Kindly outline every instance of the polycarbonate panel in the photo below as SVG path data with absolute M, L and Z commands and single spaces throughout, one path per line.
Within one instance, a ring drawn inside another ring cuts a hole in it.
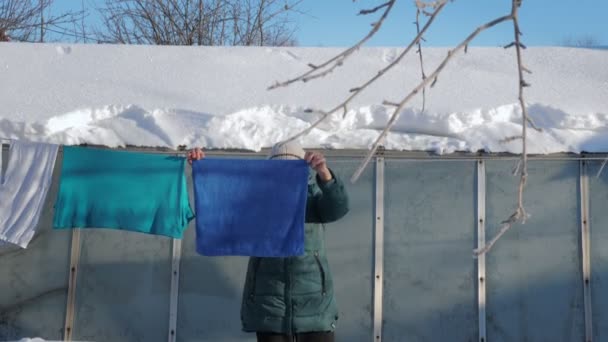
M 584 341 L 582 270 L 581 266 L 580 231 L 579 161 L 530 161 L 528 167 L 528 180 L 525 190 L 524 205 L 529 216 L 524 225 L 514 225 L 496 244 L 487 256 L 487 339 L 494 342 L 546 341 L 557 342 Z M 488 161 L 486 165 L 487 175 L 487 202 L 486 239 L 490 240 L 497 232 L 500 222 L 508 218 L 516 207 L 519 178 L 512 175 L 512 170 L 518 161 Z
M 601 341 L 608 340 L 608 166 L 604 167 L 601 174 L 597 175 L 602 163 L 601 161 L 589 162 L 588 170 L 589 178 L 589 202 L 591 245 L 591 282 L 592 316 L 594 341 Z
M 0 245 L 0 341 L 15 340 L 28 337 L 39 337 L 49 340 L 62 340 L 68 287 L 69 256 L 71 236 L 69 231 L 52 231 L 53 207 L 58 185 L 59 172 L 62 158 L 60 153 L 56 162 L 52 184 L 45 202 L 36 233 L 26 249 L 6 244 Z M 3 161 L 7 160 L 9 150 L 3 150 Z M 5 161 L 4 167 L 8 166 Z
M 168 335 L 169 300 L 171 271 L 171 238 L 139 233 L 106 229 L 86 229 L 81 231 L 81 252 L 77 282 L 73 340 L 102 341 L 156 341 Z
M 477 314 L 476 260 L 471 256 L 476 244 L 476 163 L 471 161 L 409 161 L 387 160 L 386 169 L 386 215 L 384 281 L 384 318 L 383 341 L 475 341 L 478 335 Z
M 375 165 L 373 159 L 356 183 L 351 184 L 350 179 L 362 160 L 356 159 L 350 160 L 341 160 L 329 161 L 329 165 L 344 182 L 349 196 L 350 204 L 350 211 L 345 217 L 336 222 L 326 225 L 326 245 L 329 263 L 334 279 L 334 288 L 339 311 L 339 318 L 336 331 L 336 341 L 342 342 L 359 341 L 371 341 L 373 333 L 372 312 L 373 302 L 372 291 L 374 217 L 375 183 L 374 173 Z

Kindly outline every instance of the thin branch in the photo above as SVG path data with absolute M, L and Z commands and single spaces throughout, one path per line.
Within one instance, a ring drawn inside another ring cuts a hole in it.
M 518 192 L 517 210 L 504 222 L 498 234 L 488 243 L 485 246 L 474 251 L 474 255 L 478 256 L 489 252 L 495 243 L 517 222 L 525 223 L 526 218 L 526 214 L 523 201 L 524 195 L 524 191 L 527 180 L 528 172 L 527 164 L 528 160 L 527 155 L 527 127 L 530 122 L 524 98 L 524 87 L 528 84 L 524 81 L 523 74 L 521 51 L 523 46 L 520 42 L 520 38 L 521 32 L 519 28 L 518 14 L 518 10 L 522 0 L 512 0 L 512 11 L 511 15 L 513 23 L 516 53 L 518 67 L 519 85 L 519 100 L 522 111 L 522 151 L 520 177 Z
M 440 73 L 456 53 L 461 50 L 473 40 L 479 33 L 505 21 L 512 20 L 514 15 L 510 14 L 491 21 L 479 27 L 474 31 L 462 42 L 455 48 L 449 51 L 446 57 L 432 73 L 416 87 L 400 102 L 398 107 L 393 112 L 386 126 L 374 143 L 370 151 L 364 160 L 355 172 L 351 179 L 351 182 L 356 182 L 386 136 L 397 120 L 406 104 L 425 86 L 432 80 L 436 79 Z
M 290 138 L 286 142 L 295 140 L 302 136 L 306 135 L 325 120 L 331 115 L 341 108 L 347 105 L 357 96 L 369 86 L 380 78 L 399 63 L 416 44 L 420 40 L 422 36 L 432 24 L 437 16 L 448 2 L 444 2 L 439 5 L 433 14 L 426 23 L 419 33 L 396 59 L 384 68 L 362 85 L 356 88 L 357 90 L 350 95 L 345 101 L 339 104 L 332 109 L 328 111 L 321 112 L 322 116 L 315 122 L 306 129 Z M 396 107 L 400 106 L 396 103 Z
M 510 136 L 503 139 L 498 142 L 502 143 L 506 143 L 517 140 L 523 140 L 523 136 L 519 135 L 515 136 Z
M 527 123 L 534 129 L 539 132 L 542 132 L 542 128 L 540 128 L 538 127 L 530 116 L 527 116 L 526 119 Z
M 526 46 L 520 42 L 512 42 L 504 46 L 505 49 L 507 49 L 516 45 L 520 47 L 521 48 L 526 49 Z
M 384 100 L 382 104 L 388 106 L 398 107 L 399 105 L 399 103 L 392 102 Z
M 380 19 L 375 24 L 368 34 L 362 39 L 354 45 L 341 53 L 309 71 L 295 78 L 282 82 L 278 82 L 268 88 L 270 90 L 286 86 L 299 81 L 307 81 L 315 78 L 322 77 L 332 72 L 336 68 L 342 65 L 343 62 L 366 42 L 377 33 L 386 18 L 392 9 L 396 1 L 397 0 L 390 0 Z M 329 67 L 329 69 L 318 74 L 314 74 L 317 70 Z
M 377 6 L 371 9 L 365 9 L 360 11 L 358 15 L 366 15 L 374 13 L 378 11 L 380 9 L 389 6 L 390 2 L 390 1 L 383 4 Z
M 597 173 L 596 178 L 599 178 L 604 168 L 608 163 L 608 158 L 606 158 L 601 165 L 601 166 Z
M 478 249 L 473 250 L 476 257 L 483 254 L 487 253 L 494 245 L 517 221 L 521 215 L 519 209 L 509 217 L 510 218 L 502 223 L 499 231 L 494 238 L 484 246 Z
M 420 64 L 422 80 L 426 79 L 424 68 L 422 51 L 421 40 L 423 39 L 419 39 L 417 44 Z M 421 11 L 419 7 L 417 8 L 415 25 L 416 25 L 417 34 L 420 35 L 420 23 L 419 18 Z M 426 87 L 423 87 L 422 92 L 422 104 L 421 113 L 425 112 L 426 102 Z M 466 51 L 466 45 L 465 47 L 465 53 Z
M 519 158 L 515 167 L 514 167 L 512 171 L 512 175 L 515 176 L 519 173 L 521 165 L 522 160 L 520 159 Z

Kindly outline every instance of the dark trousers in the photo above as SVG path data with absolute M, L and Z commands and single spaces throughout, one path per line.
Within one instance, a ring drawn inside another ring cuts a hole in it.
M 260 342 L 334 342 L 334 332 L 312 332 L 308 333 L 300 333 L 292 336 L 283 334 L 271 333 L 257 333 L 257 341 Z

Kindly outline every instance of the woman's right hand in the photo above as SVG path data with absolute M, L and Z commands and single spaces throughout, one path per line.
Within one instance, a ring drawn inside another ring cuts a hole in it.
M 205 156 L 205 154 L 201 148 L 194 148 L 188 152 L 187 157 L 188 163 L 191 165 L 194 160 L 199 160 L 204 158 Z

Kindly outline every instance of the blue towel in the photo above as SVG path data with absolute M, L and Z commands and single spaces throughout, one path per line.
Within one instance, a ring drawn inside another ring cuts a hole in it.
M 196 220 L 196 238 L 197 252 L 208 256 L 233 255 L 267 257 L 285 257 L 304 254 L 304 232 L 309 170 L 307 163 L 302 160 L 266 160 L 214 159 L 207 158 L 193 163 L 193 173 Z
M 53 228 L 108 228 L 126 230 L 150 234 L 181 238 L 190 221 L 193 217 L 189 201 L 184 171 L 185 159 L 166 155 L 117 151 L 65 146 L 63 152 L 63 160 L 59 191 L 57 197 Z

